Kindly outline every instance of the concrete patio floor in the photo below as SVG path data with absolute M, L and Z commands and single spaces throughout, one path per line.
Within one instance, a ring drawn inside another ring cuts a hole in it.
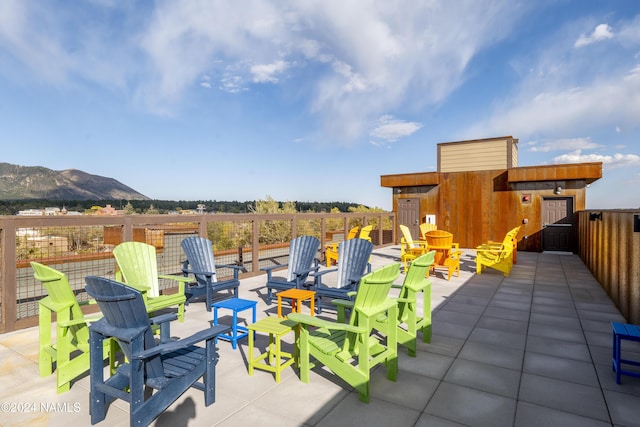
M 518 253 L 517 263 L 508 278 L 492 269 L 476 276 L 473 250 L 463 256 L 462 275 L 447 282 L 440 273 L 432 277 L 433 313 L 433 339 L 429 345 L 418 340 L 418 357 L 409 357 L 405 349 L 399 348 L 399 374 L 396 382 L 387 381 L 383 366 L 372 373 L 370 404 L 361 403 L 356 392 L 321 366 L 312 370 L 310 384 L 302 384 L 294 367 L 287 368 L 280 383 L 276 383 L 273 374 L 263 371 L 247 374 L 247 340 L 243 340 L 235 351 L 229 342 L 218 341 L 220 358 L 217 368 L 215 404 L 205 408 L 202 392 L 189 390 L 153 423 L 157 426 L 399 426 L 640 426 L 640 379 L 624 376 L 619 386 L 611 369 L 611 321 L 626 321 L 577 255 Z M 89 426 L 89 376 L 76 380 L 69 392 L 59 395 L 55 392 L 55 375 L 43 378 L 38 375 L 38 328 L 0 335 L 0 425 Z M 212 317 L 201 302 L 187 306 L 184 323 L 172 322 L 172 336 L 184 337 L 209 325 Z M 276 305 L 265 304 L 264 276 L 241 280 L 240 297 L 258 301 L 258 319 L 276 315 Z M 98 425 L 125 426 L 129 424 L 127 405 L 117 400 L 109 409 L 105 420 Z M 377 249 L 372 257 L 373 268 L 399 260 L 399 247 Z M 640 360 L 640 347 L 624 342 L 623 354 Z M 258 334 L 256 346 L 263 351 L 267 338 Z M 291 349 L 293 333 L 283 341 Z M 333 313 L 326 311 L 321 315 L 331 319 Z

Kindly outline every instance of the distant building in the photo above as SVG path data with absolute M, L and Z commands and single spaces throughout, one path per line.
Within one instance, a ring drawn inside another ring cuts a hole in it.
M 393 210 L 397 214 L 398 224 L 408 225 L 413 236 L 419 236 L 418 226 L 422 222 L 435 222 L 438 228 L 453 233 L 455 241 L 465 248 L 473 248 L 489 240 L 501 241 L 509 230 L 520 225 L 518 249 L 529 251 L 576 251 L 577 222 L 575 212 L 586 208 L 586 187 L 602 177 L 602 162 L 522 167 L 518 167 L 518 140 L 511 136 L 443 143 L 437 145 L 437 171 L 381 175 L 381 186 L 392 188 Z M 413 156 L 422 155 L 429 158 L 425 153 L 407 153 Z
M 116 209 L 111 206 L 113 205 L 107 204 L 105 207 L 100 209 L 96 214 L 98 215 L 113 216 L 124 215 L 124 211 L 122 210 Z
M 17 215 L 22 216 L 42 216 L 44 215 L 44 211 L 40 209 L 26 209 L 28 210 L 23 210 L 19 211 Z

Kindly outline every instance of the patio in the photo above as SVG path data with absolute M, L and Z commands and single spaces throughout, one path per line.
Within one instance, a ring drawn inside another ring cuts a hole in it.
M 278 385 L 271 373 L 256 371 L 252 377 L 247 374 L 247 341 L 243 340 L 236 351 L 229 342 L 218 341 L 220 358 L 217 370 L 216 403 L 204 407 L 202 392 L 194 390 L 187 392 L 155 422 L 155 426 L 212 426 L 261 425 L 294 426 L 386 425 L 403 426 L 541 426 L 629 426 L 640 425 L 640 379 L 623 376 L 621 385 L 616 385 L 611 366 L 611 321 L 625 322 L 624 318 L 578 256 L 519 252 L 517 262 L 508 278 L 492 270 L 476 276 L 473 251 L 465 250 L 461 276 L 448 281 L 440 275 L 432 277 L 433 317 L 433 340 L 429 345 L 418 340 L 418 357 L 408 357 L 405 349 L 399 349 L 400 369 L 397 382 L 387 381 L 382 367 L 373 374 L 370 404 L 365 404 L 336 377 L 318 368 L 313 369 L 310 384 L 301 383 L 295 370 L 288 367 Z M 40 379 L 37 366 L 38 340 L 36 327 L 0 335 L 0 372 L 4 386 L 0 392 L 0 426 L 33 425 L 54 426 L 89 425 L 89 378 L 85 377 L 74 383 L 68 393 L 56 395 L 54 375 Z M 172 323 L 172 335 L 182 337 L 207 326 L 213 317 L 200 302 L 188 306 L 184 323 Z M 276 315 L 276 305 L 265 305 L 264 275 L 241 280 L 240 297 L 258 301 L 258 318 Z M 111 406 L 102 425 L 125 426 L 129 424 L 127 406 L 119 400 Z M 398 246 L 375 249 L 372 259 L 373 268 L 398 260 L 400 253 Z M 258 334 L 257 347 L 264 348 L 266 339 Z M 625 355 L 630 355 L 631 345 L 624 344 Z M 636 347 L 634 356 L 640 360 L 640 347 Z M 291 345 L 291 333 L 286 342 Z

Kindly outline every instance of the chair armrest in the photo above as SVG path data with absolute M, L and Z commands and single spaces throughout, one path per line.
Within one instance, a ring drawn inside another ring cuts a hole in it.
M 396 300 L 389 298 L 383 303 L 379 305 L 374 308 L 357 308 L 356 310 L 361 313 L 370 318 L 376 316 L 385 312 L 397 304 Z
M 188 347 L 197 343 L 215 338 L 217 335 L 228 332 L 231 328 L 226 325 L 219 325 L 200 331 L 186 338 L 175 341 L 167 342 L 143 351 L 137 354 L 132 355 L 132 358 L 139 359 L 146 359 L 161 354 L 165 354 Z
M 271 279 L 273 270 L 280 269 L 287 267 L 288 267 L 288 264 L 282 264 L 284 265 L 279 265 L 269 266 L 261 268 L 259 269 L 266 272 L 268 277 L 267 276 L 267 280 L 269 280 Z
M 216 268 L 230 268 L 234 270 L 234 279 L 238 279 L 239 273 L 241 271 L 245 271 L 246 273 L 246 269 L 244 266 L 229 264 L 219 264 L 221 265 L 216 265 Z
M 95 322 L 101 319 L 103 314 L 97 313 L 96 315 L 90 316 L 85 316 L 81 318 L 64 321 L 58 321 L 57 324 L 58 327 L 66 328 L 77 325 L 90 323 Z
M 338 271 L 337 267 L 334 269 L 330 269 L 326 270 L 318 271 L 311 273 L 313 277 L 316 284 L 322 284 L 322 276 L 328 273 L 330 273 Z
M 149 319 L 151 324 L 154 325 L 160 325 L 164 323 L 170 322 L 178 319 L 178 316 L 174 313 L 165 313 L 167 314 L 163 314 L 156 316 L 152 317 Z
M 333 299 L 332 301 L 331 299 L 331 303 L 339 307 L 348 308 L 348 309 L 353 308 L 354 304 L 354 301 L 350 300 L 337 299 Z
M 301 324 L 312 326 L 320 328 L 324 328 L 332 330 L 342 330 L 347 332 L 358 333 L 366 333 L 367 329 L 362 327 L 358 327 L 351 325 L 343 323 L 339 323 L 326 320 L 305 314 L 297 313 L 292 313 L 288 315 L 288 320 Z
M 193 270 L 183 268 L 183 273 L 187 275 L 190 274 L 196 275 L 200 275 L 204 276 L 208 279 L 216 275 L 216 272 L 203 271 Z
M 184 295 L 185 291 L 185 284 L 193 282 L 193 279 L 189 277 L 180 276 L 172 275 L 158 275 L 158 278 L 167 279 L 177 281 L 179 286 L 179 291 L 177 292 Z

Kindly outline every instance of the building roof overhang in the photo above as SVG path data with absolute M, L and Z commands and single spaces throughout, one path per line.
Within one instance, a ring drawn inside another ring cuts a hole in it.
M 380 177 L 381 187 L 400 187 L 423 186 L 434 186 L 439 184 L 440 173 L 436 172 L 421 172 L 419 173 L 411 173 L 399 174 L 383 175 Z
M 570 180 L 584 180 L 588 184 L 602 178 L 602 162 L 590 162 L 585 163 L 550 165 L 522 167 L 511 168 L 506 170 L 508 182 L 532 182 L 547 181 Z M 381 186 L 390 188 L 399 187 L 424 186 L 434 186 L 439 185 L 441 172 L 420 172 L 418 173 L 412 173 L 381 175 L 380 180 Z
M 585 180 L 588 185 L 602 177 L 602 162 L 590 162 L 588 163 L 565 164 L 511 168 L 507 170 L 508 178 L 508 182 L 531 182 L 546 181 L 569 180 Z

